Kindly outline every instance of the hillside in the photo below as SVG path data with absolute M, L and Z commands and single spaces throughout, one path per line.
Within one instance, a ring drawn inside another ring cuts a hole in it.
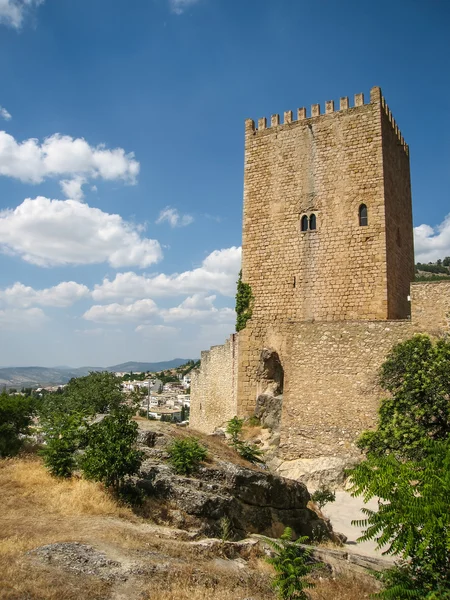
M 132 361 L 123 363 L 108 367 L 106 370 L 120 372 L 157 372 L 178 367 L 186 363 L 189 359 L 176 358 L 168 361 L 154 362 L 138 362 Z
M 155 372 L 176 368 L 186 363 L 188 359 L 176 358 L 172 360 L 152 363 L 150 362 L 138 362 L 132 361 L 107 367 L 99 367 L 89 366 L 77 368 L 65 367 L 67 366 L 50 368 L 33 366 L 27 367 L 10 367 L 0 368 L 0 386 L 14 387 L 16 388 L 66 384 L 70 379 L 87 375 L 92 371 L 132 372 L 144 372 L 148 371 Z

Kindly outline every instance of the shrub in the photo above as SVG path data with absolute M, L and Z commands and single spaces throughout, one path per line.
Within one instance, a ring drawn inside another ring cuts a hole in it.
M 240 270 L 237 284 L 236 303 L 236 308 L 235 308 L 237 317 L 236 322 L 236 331 L 238 332 L 245 328 L 247 321 L 252 317 L 252 307 L 253 297 L 250 285 L 242 281 L 242 270 Z
M 248 442 L 238 440 L 233 446 L 241 457 L 248 461 L 252 463 L 263 463 L 263 452 L 256 444 Z
M 90 425 L 87 434 L 87 447 L 80 460 L 80 465 L 86 478 L 103 482 L 106 486 L 114 488 L 117 492 L 126 477 L 135 474 L 139 470 L 143 456 L 136 448 L 138 429 L 137 423 L 131 420 L 133 412 L 130 408 L 122 407 L 116 409 L 101 421 Z
M 335 492 L 325 487 L 321 487 L 312 494 L 311 497 L 312 501 L 316 503 L 321 510 L 326 503 L 335 502 L 336 496 Z
M 314 587 L 314 584 L 304 579 L 314 570 L 322 565 L 318 563 L 314 563 L 311 558 L 312 548 L 304 548 L 299 545 L 308 542 L 308 537 L 300 537 L 296 541 L 292 541 L 292 531 L 288 526 L 279 540 L 274 540 L 267 538 L 263 538 L 268 545 L 275 551 L 275 555 L 266 559 L 268 563 L 272 565 L 276 572 L 272 585 L 278 593 L 278 597 L 283 600 L 307 600 L 308 597 L 304 590 L 310 588 Z
M 24 442 L 24 437 L 28 434 L 34 411 L 34 405 L 33 400 L 29 397 L 11 395 L 3 391 L 0 395 L 0 457 L 13 456 L 18 453 Z
M 356 443 L 360 448 L 370 453 L 379 454 L 394 452 L 401 456 L 415 458 L 423 452 L 429 439 L 446 440 L 450 434 L 450 340 L 440 339 L 434 343 L 425 335 L 416 335 L 411 339 L 399 344 L 388 354 L 387 359 L 381 368 L 379 380 L 382 387 L 391 395 L 382 401 L 379 411 L 379 423 L 376 431 L 365 432 Z
M 207 450 L 199 442 L 197 438 L 193 437 L 174 441 L 168 450 L 169 454 L 169 461 L 177 474 L 188 475 L 194 472 L 202 461 L 207 457 Z
M 244 419 L 240 419 L 236 416 L 227 422 L 226 432 L 230 435 L 233 444 L 237 442 L 242 431 Z
M 86 427 L 84 415 L 78 413 L 68 414 L 58 412 L 50 415 L 46 418 L 41 418 L 42 431 L 45 438 L 45 444 L 40 452 L 43 457 L 45 465 L 52 475 L 59 477 L 70 477 L 76 467 L 75 453 L 78 448 L 83 445 L 86 433 Z
M 258 462 L 263 463 L 263 452 L 256 444 L 244 441 L 240 439 L 244 422 L 244 419 L 240 419 L 236 416 L 227 422 L 226 432 L 231 436 L 230 445 L 235 449 L 242 458 L 252 463 L 256 463 Z

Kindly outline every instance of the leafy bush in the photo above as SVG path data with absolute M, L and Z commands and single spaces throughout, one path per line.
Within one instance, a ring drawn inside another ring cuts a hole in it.
M 243 427 L 244 419 L 240 419 L 236 416 L 227 422 L 226 432 L 231 436 L 232 443 L 236 443 L 239 439 Z
M 326 503 L 335 502 L 336 496 L 335 492 L 325 487 L 321 487 L 312 494 L 311 497 L 312 501 L 316 503 L 321 510 Z
M 250 285 L 242 281 L 242 270 L 240 270 L 237 284 L 236 303 L 236 308 L 235 308 L 237 317 L 236 324 L 236 331 L 238 332 L 245 328 L 247 321 L 252 317 L 252 310 L 253 294 Z
M 18 453 L 24 442 L 24 437 L 29 433 L 29 429 L 35 409 L 34 401 L 29 397 L 11 395 L 3 391 L 0 395 L 0 457 L 13 456 Z
M 241 457 L 248 461 L 252 463 L 263 463 L 263 452 L 256 444 L 238 440 L 233 446 Z
M 314 563 L 311 558 L 312 548 L 304 548 L 299 545 L 304 544 L 309 540 L 306 536 L 298 538 L 296 541 L 292 541 L 292 531 L 288 526 L 279 540 L 274 540 L 267 538 L 263 538 L 268 545 L 275 551 L 275 555 L 266 559 L 268 563 L 272 565 L 276 572 L 272 585 L 278 593 L 278 597 L 283 600 L 307 600 L 308 596 L 304 590 L 314 587 L 314 584 L 304 579 L 315 569 L 321 566 L 319 563 Z
M 240 439 L 244 422 L 244 419 L 241 419 L 236 416 L 227 422 L 226 432 L 231 436 L 230 445 L 236 450 L 241 457 L 253 463 L 264 462 L 262 456 L 263 456 L 263 452 L 256 444 L 244 441 Z
M 374 497 L 380 498 L 378 512 L 363 508 L 367 519 L 353 523 L 366 529 L 359 541 L 376 540 L 379 547 L 389 545 L 384 553 L 400 556 L 405 562 L 392 570 L 385 578 L 385 589 L 377 597 L 398 600 L 410 598 L 444 599 L 450 596 L 450 513 L 449 509 L 450 487 L 450 439 L 444 441 L 427 441 L 426 450 L 421 458 L 412 460 L 402 460 L 393 455 L 381 456 L 372 455 L 350 472 L 353 484 L 352 495 L 363 496 L 365 503 Z
M 76 413 L 68 413 L 56 412 L 45 418 L 41 418 L 42 431 L 45 438 L 45 444 L 40 452 L 43 457 L 45 465 L 52 475 L 58 477 L 70 477 L 76 467 L 75 452 L 84 444 L 86 433 L 86 426 L 84 414 Z
M 175 441 L 168 449 L 169 455 L 169 461 L 177 474 L 188 475 L 194 472 L 198 467 L 201 461 L 205 460 L 207 456 L 207 450 L 199 442 L 197 438 L 193 437 Z
M 380 454 L 393 452 L 401 456 L 414 458 L 422 454 L 429 439 L 446 440 L 450 434 L 450 340 L 440 339 L 434 344 L 427 335 L 417 335 L 412 338 L 395 346 L 388 356 L 380 371 L 380 385 L 392 395 L 382 401 L 379 411 L 379 423 L 376 431 L 365 432 L 357 442 L 358 447 L 370 453 Z
M 143 456 L 141 452 L 136 449 L 138 426 L 136 422 L 132 421 L 133 411 L 126 407 L 121 407 L 116 409 L 102 420 L 89 426 L 87 434 L 87 447 L 80 460 L 80 466 L 86 478 L 103 482 L 106 486 L 114 488 L 117 492 L 126 477 L 135 474 L 139 470 Z

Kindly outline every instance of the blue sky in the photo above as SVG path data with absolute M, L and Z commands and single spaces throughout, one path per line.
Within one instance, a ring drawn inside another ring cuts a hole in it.
M 379 2 L 357 1 L 239 0 L 0 0 L 0 361 L 0 365 L 109 365 L 128 360 L 153 360 L 199 356 L 200 350 L 221 342 L 234 330 L 234 288 L 240 261 L 244 120 L 348 96 L 380 86 L 410 148 L 417 258 L 426 261 L 450 255 L 450 114 L 449 107 L 450 5 L 446 0 Z

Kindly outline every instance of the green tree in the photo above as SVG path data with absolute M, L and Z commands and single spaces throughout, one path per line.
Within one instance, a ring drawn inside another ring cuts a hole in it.
M 43 456 L 44 464 L 53 476 L 60 477 L 70 477 L 77 466 L 76 461 L 76 451 L 85 445 L 86 441 L 86 416 L 81 413 L 65 413 L 61 411 L 56 411 L 41 417 L 41 425 L 45 440 L 45 444 L 39 453 Z
M 426 335 L 416 335 L 411 339 L 397 345 L 389 354 L 380 371 L 380 384 L 391 395 L 382 401 L 379 411 L 379 424 L 375 431 L 365 432 L 358 441 L 358 446 L 369 453 L 380 454 L 393 452 L 401 456 L 414 458 L 420 456 L 424 451 L 428 440 L 446 440 L 450 434 L 450 340 L 440 339 L 434 342 Z
M 24 442 L 24 438 L 29 432 L 35 410 L 35 402 L 29 397 L 11 395 L 3 391 L 0 395 L 0 457 L 13 456 L 18 453 Z
M 386 587 L 377 597 L 396 600 L 412 598 L 441 599 L 450 597 L 450 439 L 444 441 L 426 441 L 426 450 L 421 458 L 406 460 L 401 459 L 392 454 L 383 456 L 372 455 L 351 471 L 354 496 L 363 496 L 365 503 L 376 496 L 380 499 L 377 512 L 364 508 L 366 519 L 353 523 L 366 529 L 359 541 L 375 540 L 379 547 L 388 546 L 384 553 L 399 556 L 406 561 L 390 571 L 384 579 Z
M 133 411 L 127 407 L 122 406 L 116 408 L 100 422 L 90 425 L 87 432 L 87 446 L 84 453 L 80 459 L 80 466 L 86 478 L 101 482 L 117 491 L 123 483 L 125 478 L 136 473 L 139 469 L 144 455 L 136 449 L 138 429 L 137 423 L 132 421 Z
M 450 267 L 450 257 L 445 257 L 442 262 L 443 266 Z
M 298 538 L 296 541 L 292 541 L 292 531 L 288 526 L 279 540 L 273 540 L 268 538 L 264 538 L 265 541 L 275 552 L 274 556 L 268 557 L 266 561 L 274 567 L 276 574 L 273 580 L 272 584 L 281 600 L 307 600 L 308 596 L 304 590 L 313 588 L 314 584 L 305 578 L 315 569 L 321 566 L 319 563 L 314 563 L 311 556 L 313 548 L 306 548 L 303 546 L 308 540 L 307 536 Z
M 124 398 L 121 388 L 121 381 L 113 373 L 107 372 L 92 372 L 87 376 L 71 379 L 65 389 L 63 395 L 53 394 L 49 394 L 43 399 L 40 409 L 40 414 L 45 418 L 55 413 L 80 413 L 93 416 L 98 413 L 105 413 L 109 412 L 122 403 Z
M 65 389 L 65 395 L 68 399 L 71 405 L 75 407 L 79 410 L 85 411 L 91 414 L 110 412 L 122 403 L 123 397 L 120 378 L 116 377 L 114 373 L 106 372 L 91 372 L 88 376 L 71 379 Z
M 252 310 L 253 296 L 251 288 L 249 284 L 242 281 L 242 269 L 239 273 L 239 277 L 237 282 L 236 305 L 235 309 L 237 317 L 236 322 L 236 331 L 238 332 L 245 328 L 247 321 L 252 317 Z

